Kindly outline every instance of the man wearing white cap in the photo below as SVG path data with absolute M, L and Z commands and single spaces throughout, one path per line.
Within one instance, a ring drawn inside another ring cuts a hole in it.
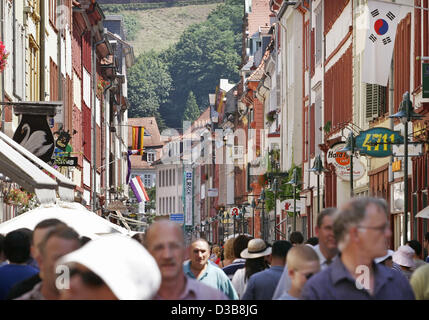
M 70 282 L 68 287 L 65 280 L 63 284 L 64 288 L 61 292 L 61 298 L 65 300 L 143 300 L 150 299 L 155 295 L 159 288 L 161 280 L 161 275 L 156 262 L 143 246 L 136 241 L 123 235 L 112 234 L 101 237 L 88 243 L 80 249 L 62 257 L 57 264 L 60 270 L 65 270 L 64 277 L 70 271 Z

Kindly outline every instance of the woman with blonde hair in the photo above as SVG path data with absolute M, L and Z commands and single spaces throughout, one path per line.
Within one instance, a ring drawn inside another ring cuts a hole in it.
M 225 267 L 231 264 L 235 258 L 234 255 L 233 246 L 234 238 L 230 238 L 232 239 L 228 239 L 225 244 L 223 250 L 223 254 L 224 258 L 225 259 L 221 260 L 220 265 L 221 268 Z

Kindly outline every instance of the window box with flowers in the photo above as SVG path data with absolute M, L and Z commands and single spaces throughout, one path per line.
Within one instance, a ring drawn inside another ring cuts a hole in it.
M 3 72 L 5 68 L 7 63 L 7 59 L 9 55 L 9 52 L 7 52 L 4 45 L 2 41 L 0 41 L 0 72 Z
M 18 215 L 29 210 L 35 208 L 35 207 L 37 203 L 37 198 L 36 198 L 34 193 L 30 193 L 25 191 L 20 188 L 13 188 L 8 191 L 4 196 L 4 202 L 9 205 L 18 207 L 17 208 Z
M 101 79 L 98 81 L 97 88 L 97 92 L 99 96 L 102 96 L 103 94 L 104 89 L 106 88 L 109 83 L 109 82 L 103 79 Z

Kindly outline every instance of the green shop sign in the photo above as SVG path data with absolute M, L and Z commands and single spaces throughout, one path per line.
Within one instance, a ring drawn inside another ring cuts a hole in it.
M 386 157 L 392 155 L 392 144 L 400 144 L 404 143 L 404 138 L 401 136 L 399 131 L 395 131 L 385 128 L 381 127 L 377 127 L 365 131 L 361 131 L 359 135 L 356 138 L 356 146 L 359 150 L 361 155 L 366 155 L 376 157 Z

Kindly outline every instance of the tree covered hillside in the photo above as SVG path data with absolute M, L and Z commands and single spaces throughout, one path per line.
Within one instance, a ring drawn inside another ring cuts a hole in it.
M 161 129 L 166 127 L 181 128 L 184 112 L 191 91 L 194 95 L 200 111 L 208 107 L 208 94 L 213 93 L 221 78 L 226 78 L 233 82 L 237 82 L 239 78 L 238 67 L 241 61 L 241 40 L 242 34 L 243 0 L 227 0 L 224 4 L 220 4 L 216 9 L 211 12 L 205 22 L 192 25 L 186 29 L 176 44 L 158 53 L 153 51 L 141 54 L 138 58 L 136 63 L 131 69 L 129 75 L 129 89 L 128 93 L 131 104 L 129 112 L 129 117 L 155 116 Z

